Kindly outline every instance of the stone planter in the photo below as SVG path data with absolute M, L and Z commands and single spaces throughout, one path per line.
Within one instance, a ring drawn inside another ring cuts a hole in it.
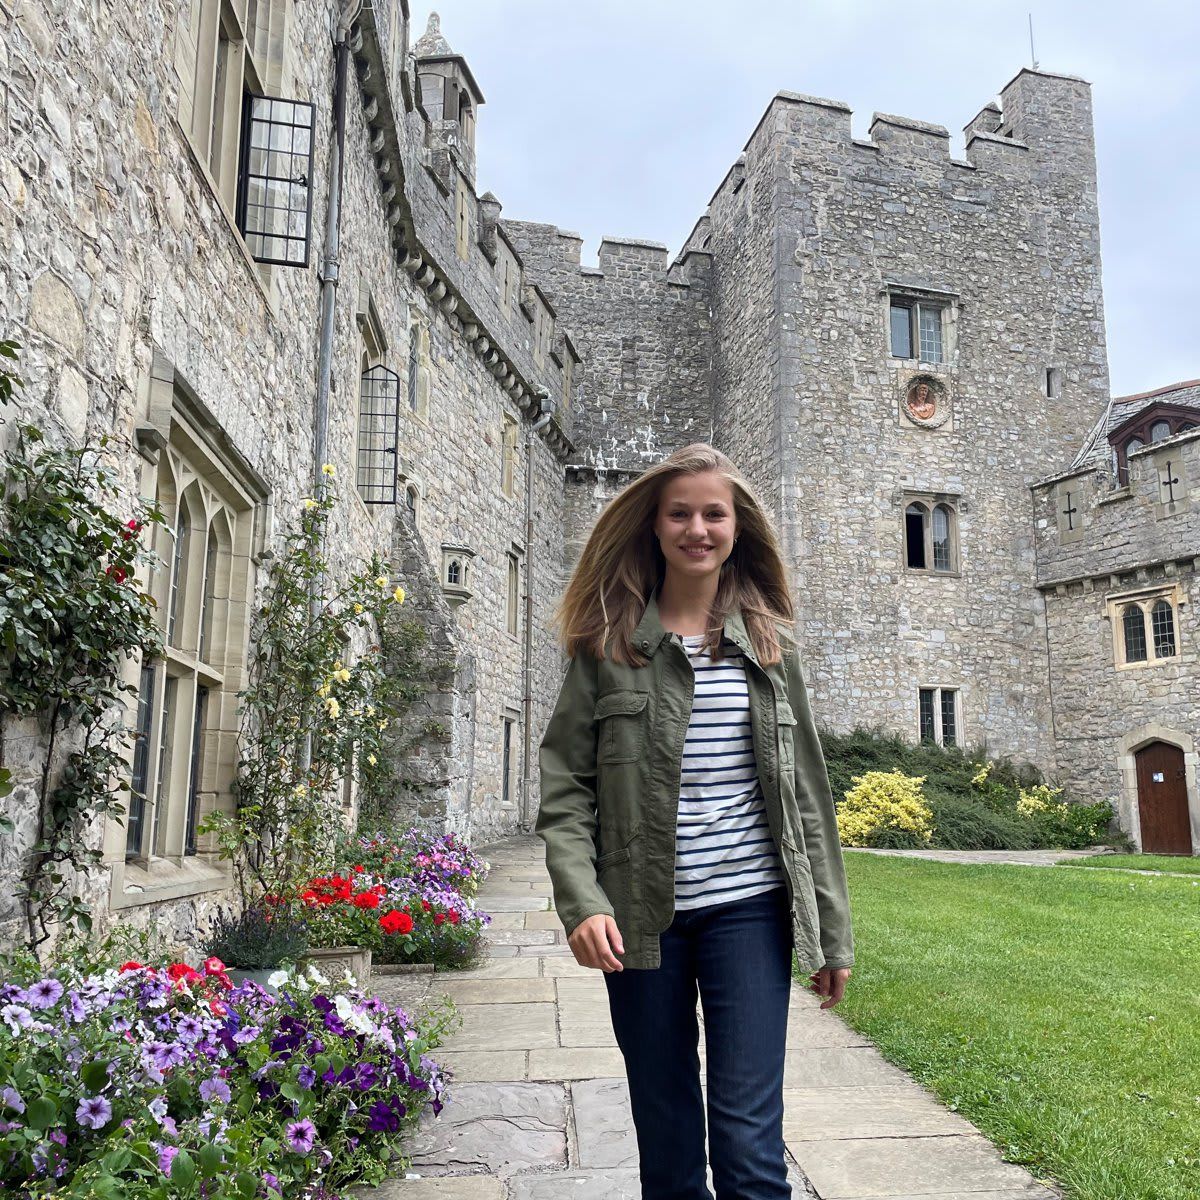
M 226 972 L 236 986 L 247 980 L 255 982 L 272 996 L 278 996 L 278 989 L 268 983 L 268 979 L 279 968 L 253 969 L 246 969 L 229 967 Z
M 331 981 L 339 981 L 348 970 L 361 988 L 369 983 L 372 973 L 372 950 L 357 946 L 339 946 L 323 948 L 310 948 L 301 958 L 298 965 L 302 971 L 310 964 L 314 966 Z

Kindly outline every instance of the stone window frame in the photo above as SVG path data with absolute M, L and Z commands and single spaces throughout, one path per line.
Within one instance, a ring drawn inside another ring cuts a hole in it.
M 1108 595 L 1105 599 L 1105 618 L 1109 623 L 1112 637 L 1114 666 L 1119 671 L 1156 667 L 1183 661 L 1181 609 L 1188 601 L 1182 584 L 1177 581 Z M 1155 633 L 1153 614 L 1156 606 L 1164 602 L 1169 605 L 1174 653 L 1163 655 L 1158 654 L 1158 639 Z M 1127 636 L 1127 615 L 1137 610 L 1141 616 L 1141 631 L 1146 657 L 1132 660 L 1128 657 Z
M 507 633 L 514 638 L 518 638 L 520 630 L 520 598 L 522 549 L 514 543 L 506 553 L 507 578 L 506 583 L 506 604 L 505 609 Z
M 519 422 L 511 413 L 502 413 L 500 479 L 499 490 L 502 497 L 513 500 L 517 495 L 516 482 L 518 460 Z
M 501 714 L 499 775 L 501 783 L 499 801 L 501 811 L 519 807 L 518 793 L 520 786 L 514 787 L 519 760 L 519 744 L 517 736 L 519 732 L 522 718 L 519 710 L 506 704 Z
M 408 417 L 427 427 L 429 420 L 432 367 L 429 326 L 421 316 L 413 313 L 409 321 L 404 379 L 405 387 L 405 400 L 401 407 Z
M 913 574 L 943 577 L 961 577 L 959 514 L 963 507 L 960 495 L 936 492 L 906 492 L 902 492 L 901 527 L 902 562 L 905 571 Z M 934 566 L 936 548 L 933 539 L 933 517 L 938 510 L 944 510 L 948 515 L 949 565 L 941 568 Z M 922 553 L 927 566 L 910 566 L 909 545 L 910 539 L 909 510 L 915 507 L 922 508 Z
M 356 491 L 368 513 L 374 517 L 373 509 L 378 506 L 378 502 L 368 503 L 361 494 L 364 488 L 363 452 L 378 452 L 379 447 L 364 447 L 363 404 L 368 372 L 379 367 L 387 368 L 389 346 L 377 308 L 369 289 L 361 288 L 356 321 L 359 332 L 359 371 L 355 413 L 355 473 Z M 391 429 L 382 429 L 383 434 L 391 433 L 398 438 L 398 411 L 391 419 Z M 398 458 L 399 446 L 395 446 L 394 468 Z M 392 378 L 397 385 L 399 378 L 393 371 Z M 396 396 L 396 406 L 397 410 L 400 398 Z
M 883 328 L 888 358 L 894 363 L 902 363 L 915 368 L 951 368 L 956 365 L 958 356 L 958 319 L 962 304 L 956 293 L 936 289 L 886 282 L 882 290 L 883 304 Z M 940 313 L 941 358 L 935 360 L 922 357 L 919 313 L 922 308 Z M 909 350 L 915 349 L 918 353 L 905 356 L 894 352 L 892 310 L 901 307 L 909 310 Z
M 139 582 L 154 599 L 164 637 L 164 654 L 128 668 L 134 695 L 126 719 L 136 733 L 129 751 L 130 778 L 142 780 L 142 801 L 131 798 L 127 819 L 106 822 L 103 854 L 112 871 L 108 905 L 113 911 L 227 888 L 233 884 L 228 864 L 221 863 L 211 839 L 195 835 L 195 828 L 214 810 L 232 812 L 240 727 L 238 695 L 248 683 L 249 625 L 257 565 L 265 536 L 267 486 L 230 444 L 216 421 L 158 353 L 151 379 L 150 422 L 138 427 L 142 493 L 157 499 L 167 523 L 152 526 L 151 543 L 159 562 Z
M 270 265 L 254 261 L 236 219 L 241 160 L 242 108 L 245 91 L 281 99 L 292 70 L 286 54 L 293 19 L 292 0 L 255 0 L 253 29 L 249 26 L 250 0 L 194 0 L 183 7 L 177 20 L 174 67 L 180 84 L 177 120 L 197 166 L 217 201 L 270 304 L 275 276 Z M 220 140 L 214 145 L 214 130 L 220 133 Z
M 473 597 L 473 559 L 476 553 L 472 548 L 458 543 L 443 542 L 441 546 L 442 555 L 441 576 L 441 586 L 447 601 L 455 608 Z
M 465 180 L 460 174 L 457 179 L 455 194 L 455 212 L 456 252 L 461 261 L 469 260 L 470 244 L 470 207 L 468 197 L 468 188 Z
M 501 229 L 497 238 L 498 251 L 496 261 L 497 288 L 499 296 L 498 303 L 502 314 L 510 318 L 514 315 L 517 304 L 520 298 L 522 286 L 522 274 L 520 260 Z
M 964 746 L 961 688 L 931 684 L 917 688 L 917 744 L 931 741 L 940 746 Z M 944 720 L 947 696 L 949 697 L 954 728 L 950 742 L 945 741 Z M 925 711 L 925 696 L 934 697 L 931 701 L 932 737 L 925 737 L 927 723 Z

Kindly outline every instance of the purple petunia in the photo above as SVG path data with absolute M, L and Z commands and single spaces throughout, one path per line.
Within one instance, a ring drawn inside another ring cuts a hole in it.
M 10 1086 L 6 1086 L 0 1092 L 0 1104 L 10 1109 L 18 1114 L 24 1113 L 26 1107 L 22 1098 L 17 1090 Z
M 102 1128 L 108 1123 L 112 1116 L 112 1107 L 108 1100 L 102 1096 L 83 1098 L 75 1111 L 76 1120 L 82 1125 L 97 1130 Z
M 224 1080 L 215 1077 L 202 1081 L 199 1087 L 200 1096 L 207 1103 L 211 1103 L 216 1100 L 222 1103 L 228 1103 L 231 1098 L 230 1088 Z
M 178 1147 L 170 1145 L 160 1145 L 155 1142 L 158 1152 L 158 1161 L 160 1169 L 164 1175 L 170 1176 L 173 1160 L 179 1151 Z
M 53 1007 L 61 997 L 64 990 L 63 986 L 57 979 L 45 978 L 31 985 L 25 992 L 26 1002 L 32 1009 L 43 1010 Z
M 289 1123 L 286 1128 L 286 1138 L 292 1150 L 297 1153 L 306 1155 L 312 1150 L 316 1133 L 315 1125 L 307 1118 L 296 1122 Z
M 306 1064 L 299 1068 L 297 1081 L 302 1088 L 306 1089 L 310 1089 L 316 1081 L 316 1071 L 310 1066 Z
M 33 1023 L 33 1019 L 29 1009 L 22 1005 L 11 1003 L 0 1009 L 0 1016 L 14 1033 L 24 1029 L 29 1029 Z

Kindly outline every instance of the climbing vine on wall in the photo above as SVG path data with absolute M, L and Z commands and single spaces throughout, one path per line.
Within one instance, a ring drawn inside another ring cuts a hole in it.
M 36 426 L 22 425 L 7 461 L 0 519 L 0 639 L 5 668 L 0 686 L 0 717 L 36 717 L 44 738 L 44 756 L 35 786 L 36 820 L 22 875 L 29 949 L 36 951 L 59 930 L 90 930 L 92 918 L 85 897 L 88 874 L 99 865 L 98 825 L 106 814 L 125 815 L 122 797 L 129 785 L 126 757 L 125 695 L 136 690 L 123 680 L 126 660 L 161 650 L 152 598 L 137 585 L 137 568 L 154 560 L 140 536 L 148 523 L 162 520 L 157 511 L 141 503 L 129 507 L 113 472 L 103 464 L 110 440 L 81 448 L 49 446 Z

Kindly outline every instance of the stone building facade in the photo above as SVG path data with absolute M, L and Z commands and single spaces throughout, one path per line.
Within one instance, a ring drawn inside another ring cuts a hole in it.
M 189 813 L 229 804 L 248 614 L 272 549 L 327 459 L 343 481 L 333 541 L 341 566 L 386 553 L 447 668 L 413 719 L 437 728 L 403 765 L 422 793 L 397 799 L 480 841 L 529 823 L 535 811 L 536 742 L 558 688 L 562 659 L 548 632 L 555 600 L 599 506 L 647 464 L 689 441 L 710 440 L 738 461 L 773 512 L 795 577 L 799 624 L 816 711 L 831 729 L 868 724 L 1027 759 L 1069 780 L 1087 799 L 1114 798 L 1140 729 L 1175 730 L 1194 811 L 1196 708 L 1153 715 L 1166 673 L 1129 700 L 1129 720 L 1095 714 L 1097 658 L 1074 675 L 1081 626 L 1067 609 L 1079 580 L 1149 567 L 1111 563 L 1110 521 L 1137 543 L 1144 505 L 1108 505 L 1082 545 L 1053 547 L 1049 508 L 1081 441 L 1109 406 L 1089 86 L 1077 78 L 1023 70 L 967 126 L 966 159 L 952 158 L 944 128 L 877 113 L 868 139 L 854 139 L 843 103 L 778 93 L 674 260 L 655 242 L 606 238 L 596 268 L 581 266 L 581 238 L 552 226 L 503 219 L 500 200 L 478 187 L 475 138 L 485 94 L 433 20 L 415 39 L 406 0 L 160 0 L 113 8 L 62 0 L 0 0 L 0 334 L 23 344 L 21 413 L 67 443 L 114 433 L 127 493 L 158 496 L 169 516 L 151 588 L 182 614 L 164 659 L 131 667 L 150 753 L 139 829 L 104 828 L 104 907 L 129 919 L 152 916 L 180 936 L 201 924 L 229 878 L 188 830 Z M 43 748 L 34 723 L 4 731 L 18 835 L 0 850 L 0 875 L 13 878 L 30 839 L 30 789 Z M 1176 674 L 1194 673 L 1193 609 L 1180 599 Z M 208 635 L 205 580 L 220 576 L 229 592 L 216 635 Z M 1188 520 L 1147 525 L 1177 547 Z M 18 914 L 0 898 L 0 928 L 11 930 Z

